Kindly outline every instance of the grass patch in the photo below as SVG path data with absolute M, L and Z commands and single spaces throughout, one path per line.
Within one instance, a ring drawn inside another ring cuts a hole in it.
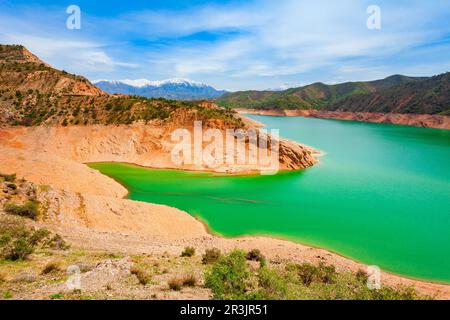
M 2 181 L 10 182 L 14 182 L 16 179 L 17 178 L 15 173 L 13 174 L 4 174 L 0 173 L 0 179 L 4 180 Z
M 181 281 L 183 286 L 191 287 L 195 287 L 197 283 L 197 279 L 195 275 L 193 274 L 190 274 L 183 276 Z
M 248 252 L 246 258 L 250 261 L 256 261 L 260 263 L 260 267 L 262 268 L 262 267 L 266 266 L 266 259 L 259 249 L 252 249 L 252 250 Z
M 150 282 L 152 278 L 150 273 L 149 273 L 145 270 L 144 269 L 137 266 L 133 266 L 131 269 L 131 274 L 135 275 L 141 285 L 146 285 Z
M 181 254 L 181 257 L 190 257 L 194 256 L 196 251 L 194 247 L 186 247 Z
M 37 229 L 27 226 L 22 218 L 18 217 L 13 217 L 3 216 L 0 220 L 0 257 L 1 259 L 14 261 L 27 259 L 35 250 L 39 248 L 43 249 L 47 248 L 51 248 L 54 236 L 46 229 Z
M 179 278 L 173 278 L 168 281 L 169 290 L 170 289 L 174 291 L 180 291 L 182 289 L 183 285 L 182 280 Z
M 42 270 L 41 273 L 43 275 L 55 272 L 59 272 L 61 270 L 61 266 L 59 262 L 57 262 L 53 261 L 46 264 Z
M 4 209 L 6 213 L 13 215 L 15 215 L 28 218 L 35 220 L 37 219 L 39 212 L 39 204 L 37 201 L 33 200 L 27 200 L 23 205 L 19 205 L 14 203 L 9 203 L 4 206 Z
M 202 263 L 205 264 L 211 264 L 217 262 L 221 256 L 221 252 L 219 249 L 215 248 L 211 249 L 207 249 L 202 257 Z
M 174 291 L 179 291 L 184 287 L 195 287 L 198 281 L 196 276 L 193 274 L 187 274 L 187 275 L 176 277 L 171 278 L 168 282 L 168 288 Z
M 236 250 L 220 258 L 205 275 L 205 286 L 213 291 L 213 298 L 217 300 L 240 300 L 245 299 L 247 286 L 250 279 L 250 272 L 247 264 L 246 253 L 240 250 Z
M 430 297 L 420 296 L 413 287 L 397 287 L 385 286 L 378 290 L 372 290 L 367 287 L 366 282 L 367 278 L 365 273 L 361 271 L 355 273 L 347 272 L 337 273 L 334 266 L 322 263 L 315 265 L 306 263 L 302 264 L 293 264 L 274 266 L 263 266 L 256 272 L 251 272 L 247 261 L 248 255 L 241 251 L 235 250 L 224 256 L 211 266 L 205 275 L 205 287 L 212 289 L 213 299 L 226 300 L 355 300 L 405 300 L 430 299 Z

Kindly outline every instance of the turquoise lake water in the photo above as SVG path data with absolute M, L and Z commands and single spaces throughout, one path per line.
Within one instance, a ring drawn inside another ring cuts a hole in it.
M 253 235 L 268 235 L 280 237 L 327 249 L 369 264 L 377 265 L 388 271 L 422 279 L 450 282 L 450 131 L 381 124 L 363 123 L 295 117 L 250 116 L 271 128 L 280 129 L 281 136 L 298 141 L 324 151 L 319 164 L 306 170 L 269 176 L 238 177 L 234 176 L 219 177 L 206 173 L 197 173 L 168 170 L 153 170 L 122 164 L 101 163 L 89 165 L 125 184 L 129 190 L 131 199 L 170 205 L 184 210 L 208 223 L 212 230 L 226 236 Z

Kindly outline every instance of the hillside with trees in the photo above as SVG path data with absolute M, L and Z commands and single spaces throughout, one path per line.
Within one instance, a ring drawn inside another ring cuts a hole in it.
M 397 113 L 430 114 L 447 115 L 450 111 L 450 72 L 429 78 L 419 78 L 396 75 L 380 80 L 365 82 L 350 82 L 333 85 L 328 85 L 321 83 L 317 83 L 302 87 L 289 89 L 284 91 L 246 91 L 229 94 L 217 99 L 218 104 L 224 107 L 237 108 L 266 109 L 278 109 L 282 110 L 295 109 L 307 110 L 309 109 L 335 111 L 368 112 Z

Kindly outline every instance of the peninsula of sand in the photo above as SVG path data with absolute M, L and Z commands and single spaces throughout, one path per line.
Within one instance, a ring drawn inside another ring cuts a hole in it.
M 205 225 L 187 213 L 167 206 L 138 202 L 125 199 L 128 192 L 122 185 L 85 165 L 86 162 L 125 162 L 155 168 L 174 168 L 170 161 L 169 150 L 171 146 L 167 138 L 167 132 L 163 127 L 139 124 L 114 126 L 26 127 L 7 127 L 0 129 L 0 172 L 14 173 L 40 186 L 37 196 L 45 212 L 40 224 L 62 235 L 73 245 L 81 248 L 113 250 L 130 254 L 176 252 L 187 246 L 195 246 L 200 252 L 212 247 L 227 251 L 236 248 L 248 249 L 259 248 L 268 258 L 313 263 L 324 262 L 333 264 L 341 271 L 356 271 L 366 266 L 352 260 L 324 250 L 270 237 L 247 237 L 227 239 L 209 233 Z M 450 300 L 450 286 L 409 279 L 383 272 L 383 282 L 390 285 L 414 285 L 419 292 Z M 284 169 L 302 169 L 314 164 L 315 160 L 310 150 L 292 142 L 282 142 L 286 147 L 281 156 Z M 246 167 L 236 168 L 221 167 L 219 172 L 249 172 L 251 168 Z M 204 168 L 181 167 L 177 169 L 208 170 Z

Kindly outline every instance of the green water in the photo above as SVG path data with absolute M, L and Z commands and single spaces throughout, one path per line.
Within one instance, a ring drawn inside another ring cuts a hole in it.
M 450 131 L 399 126 L 301 118 L 287 118 L 251 116 L 272 128 L 279 128 L 282 136 L 310 145 L 325 152 L 318 165 L 300 172 L 282 173 L 275 176 L 229 177 L 219 177 L 204 173 L 196 173 L 166 170 L 151 170 L 123 164 L 99 163 L 90 166 L 128 186 L 131 199 L 170 205 L 184 210 L 205 220 L 214 231 L 226 236 L 251 235 L 256 234 L 277 236 L 328 249 L 363 262 L 377 265 L 386 270 L 417 278 L 450 282 Z

